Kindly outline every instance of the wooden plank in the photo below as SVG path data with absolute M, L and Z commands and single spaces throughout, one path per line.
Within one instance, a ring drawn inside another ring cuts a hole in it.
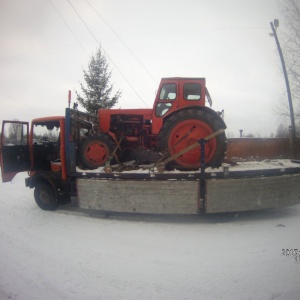
M 207 180 L 207 192 L 206 211 L 207 213 L 228 212 L 252 210 L 281 207 L 288 206 L 300 203 L 300 174 L 295 175 L 287 175 L 272 177 L 263 177 L 239 179 L 227 179 Z
M 78 202 L 80 208 L 104 211 L 125 212 L 150 213 L 157 214 L 198 214 L 198 199 L 199 181 L 182 181 L 176 180 L 172 181 L 116 180 L 90 179 L 77 179 Z

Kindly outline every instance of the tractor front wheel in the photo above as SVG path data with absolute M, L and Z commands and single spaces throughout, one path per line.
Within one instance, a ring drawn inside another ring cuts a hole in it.
M 99 134 L 101 135 L 87 137 L 87 138 L 83 140 L 79 148 L 79 160 L 83 168 L 90 169 L 96 169 L 99 167 L 104 165 L 113 151 L 114 147 L 114 144 L 112 140 L 109 136 L 103 134 Z

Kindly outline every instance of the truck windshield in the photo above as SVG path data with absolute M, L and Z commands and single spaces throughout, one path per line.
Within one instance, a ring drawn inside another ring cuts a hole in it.
M 60 131 L 59 122 L 57 121 L 50 121 L 52 122 L 35 123 L 33 129 L 33 143 L 36 144 L 44 144 L 50 142 L 57 142 L 59 137 Z

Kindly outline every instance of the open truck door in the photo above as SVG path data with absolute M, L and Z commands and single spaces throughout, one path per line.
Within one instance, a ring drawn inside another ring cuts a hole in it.
M 13 121 L 3 121 L 2 125 L 1 142 L 0 146 L 1 152 L 1 165 L 2 181 L 5 182 L 11 181 L 18 172 L 26 171 L 30 170 L 30 162 L 29 139 L 29 122 Z

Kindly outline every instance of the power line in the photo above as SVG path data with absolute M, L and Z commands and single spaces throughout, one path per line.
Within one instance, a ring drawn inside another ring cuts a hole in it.
M 137 92 L 135 89 L 125 76 L 114 62 L 110 56 L 109 56 L 101 45 L 100 43 L 87 25 L 83 19 L 79 14 L 75 8 L 70 2 L 69 0 L 67 0 L 67 1 L 77 15 L 84 25 L 89 32 L 93 37 L 97 43 L 104 53 L 112 63 L 130 87 L 138 97 L 144 104 L 147 108 L 148 106 Z
M 58 53 L 64 51 L 69 51 L 68 48 L 71 47 L 73 48 L 75 46 L 71 45 L 67 45 L 62 47 L 63 46 L 57 47 L 59 46 L 43 49 L 45 50 L 33 51 L 32 51 L 29 53 L 17 55 L 2 59 L 0 59 L 0 65 L 4 65 L 16 62 L 17 61 L 27 59 L 34 59 L 41 56 Z
M 118 34 L 109 24 L 99 13 L 94 7 L 95 6 L 92 6 L 88 0 L 85 0 L 88 5 L 94 10 L 97 15 L 108 27 L 116 36 L 120 41 L 133 56 L 143 68 L 150 77 L 157 83 L 156 79 L 154 77 L 149 71 L 146 67 L 139 59 L 134 53 L 123 40 Z
M 83 46 L 72 30 L 63 17 L 59 12 L 58 10 L 53 3 L 52 0 L 49 0 L 49 1 L 54 9 L 65 25 L 71 33 L 72 35 L 83 50 L 85 51 L 88 56 L 90 54 L 87 51 Z
M 43 111 L 35 106 L 29 104 L 28 101 L 21 100 L 15 97 L 10 95 L 6 92 L 5 91 L 0 89 L 0 93 L 5 96 L 9 98 L 14 101 L 21 103 L 22 105 L 30 107 L 35 110 L 39 112 L 41 112 Z

